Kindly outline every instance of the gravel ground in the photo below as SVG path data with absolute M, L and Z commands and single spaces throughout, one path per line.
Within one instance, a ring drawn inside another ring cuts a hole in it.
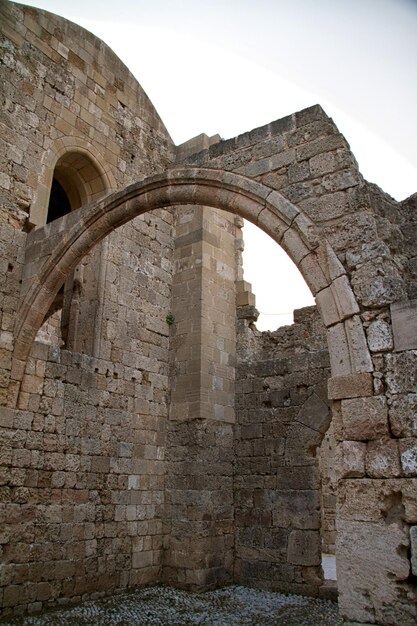
M 49 611 L 41 615 L 13 619 L 1 622 L 2 626 L 90 626 L 290 626 L 341 626 L 343 622 L 338 613 L 337 605 L 333 602 L 299 596 L 260 591 L 239 586 L 233 586 L 210 592 L 195 594 L 185 592 L 166 587 L 157 586 L 140 589 L 67 608 Z

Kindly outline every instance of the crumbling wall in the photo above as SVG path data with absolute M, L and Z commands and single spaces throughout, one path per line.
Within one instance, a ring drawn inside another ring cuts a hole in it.
M 80 300 L 78 323 L 73 325 L 73 352 L 35 342 L 15 409 L 1 409 L 1 511 L 4 572 L 1 583 L 0 602 L 6 614 L 35 610 L 64 598 L 72 602 L 88 594 L 159 580 L 162 566 L 162 523 L 165 431 L 168 409 L 169 329 L 164 318 L 170 310 L 173 265 L 172 212 L 161 210 L 142 216 L 111 234 L 90 257 L 92 283 L 79 282 L 77 296 Z M 150 101 L 130 72 L 104 43 L 77 25 L 44 11 L 1 1 L 1 44 L 0 67 L 4 100 L 1 112 L 0 300 L 0 406 L 17 397 L 13 385 L 8 389 L 16 316 L 19 307 L 25 259 L 39 267 L 44 258 L 37 236 L 39 225 L 46 221 L 50 184 L 57 160 L 66 153 L 78 154 L 100 170 L 108 192 L 163 169 L 173 160 L 173 143 Z M 62 343 L 59 311 L 53 316 L 56 344 Z M 50 232 L 61 233 L 69 214 L 49 225 Z M 100 291 L 89 288 L 100 281 Z M 46 340 L 51 342 L 51 333 L 46 329 Z M 89 183 L 94 198 L 94 180 Z
M 0 239 L 1 279 L 1 357 L 4 374 L 0 382 L 0 404 L 6 404 L 13 339 L 14 316 L 18 309 L 27 232 L 34 227 L 45 223 L 53 172 L 57 161 L 67 154 L 77 154 L 96 169 L 101 179 L 87 181 L 91 199 L 98 190 L 110 191 L 164 169 L 174 159 L 174 146 L 162 122 L 143 90 L 125 66 L 103 42 L 77 25 L 45 11 L 1 0 L 0 5 L 1 19 L 0 58 L 3 104 L 1 111 Z M 135 282 L 144 286 L 140 297 L 128 307 L 139 316 L 137 301 L 146 302 L 152 318 L 159 307 L 166 310 L 166 292 L 159 302 L 154 279 L 158 271 L 163 275 L 158 282 L 165 282 L 165 272 L 172 272 L 172 216 L 164 210 L 148 218 L 142 217 L 112 233 L 107 244 L 97 246 L 88 283 L 78 282 L 76 298 L 81 301 L 77 314 L 75 350 L 109 358 L 110 348 L 109 338 L 116 334 L 128 341 L 126 309 L 114 291 L 127 292 L 129 281 L 140 264 L 141 270 Z M 126 240 L 130 243 L 128 251 L 120 252 Z M 134 269 L 126 269 L 127 260 Z M 91 345 L 94 333 L 96 346 Z M 140 341 L 137 332 L 134 339 Z
M 303 209 L 317 226 L 323 239 L 330 243 L 344 269 L 355 300 L 348 318 L 342 325 L 325 289 L 319 290 L 302 256 L 295 261 L 308 282 L 311 278 L 316 300 L 326 329 L 332 377 L 329 381 L 329 397 L 332 401 L 338 487 L 336 552 L 338 572 L 339 601 L 342 614 L 355 622 L 412 625 L 416 619 L 416 585 L 411 564 L 416 550 L 415 531 L 417 520 L 415 509 L 409 506 L 409 494 L 416 476 L 415 396 L 417 389 L 414 375 L 417 331 L 416 299 L 414 293 L 414 245 L 415 205 L 414 196 L 400 204 L 376 187 L 363 180 L 348 145 L 333 123 L 318 105 L 229 140 L 209 146 L 184 160 L 189 165 L 219 168 L 244 174 L 266 184 Z M 363 513 L 364 503 L 359 494 L 366 494 L 370 489 L 378 504 L 370 515 Z M 362 346 L 359 360 L 352 365 L 343 353 L 352 342 Z M 388 506 L 391 513 L 387 515 L 386 497 L 398 500 L 399 505 Z M 357 336 L 346 338 L 344 324 Z M 391 552 L 384 550 L 384 544 L 393 546 Z M 383 478 L 389 481 L 384 487 L 378 480 Z M 372 574 L 376 566 L 379 575 Z
M 271 332 L 260 333 L 250 327 L 251 307 L 238 308 L 238 352 L 236 409 L 234 490 L 235 498 L 235 577 L 238 582 L 272 590 L 317 595 L 322 584 L 321 555 L 320 476 L 317 453 L 330 422 L 331 416 L 327 395 L 327 380 L 329 376 L 329 360 L 325 337 L 325 330 L 316 309 L 311 307 L 294 312 L 294 325 Z
M 404 246 L 407 259 L 407 288 L 409 299 L 417 299 L 417 194 L 414 194 L 401 203 L 401 228 L 404 238 Z
M 110 591 L 160 580 L 162 566 L 164 487 L 164 456 L 166 433 L 166 398 L 168 383 L 168 363 L 154 355 L 139 367 L 73 353 L 40 343 L 35 343 L 24 385 L 25 410 L 1 409 L 2 464 L 0 469 L 2 533 L 2 574 L 1 603 L 4 615 L 35 611 L 60 601 L 76 602 L 93 593 Z M 144 345 L 166 353 L 167 335 Z
M 19 385 L 32 329 L 24 325 L 11 383 L 8 388 L 18 303 L 28 282 L 35 283 L 45 256 L 61 250 L 69 221 L 91 216 L 88 207 L 60 218 L 44 229 L 27 231 L 44 220 L 53 168 L 62 154 L 77 151 L 90 161 L 98 178 L 87 181 L 92 197 L 167 168 L 174 162 L 173 145 L 153 107 L 133 78 L 102 42 L 61 18 L 8 2 L 1 2 L 4 104 L 2 108 L 0 253 L 1 257 L 1 403 L 19 408 L 2 410 L 6 471 L 3 475 L 5 504 L 2 514 L 22 549 L 20 557 L 6 533 L 3 537 L 7 559 L 4 596 L 9 612 L 40 608 L 40 603 L 154 579 L 163 562 L 170 567 L 170 579 L 203 586 L 227 580 L 231 572 L 233 482 L 230 471 L 235 462 L 237 544 L 236 577 L 258 585 L 316 593 L 320 583 L 317 460 L 312 455 L 325 429 L 310 423 L 318 404 L 325 412 L 324 374 L 326 367 L 320 330 L 315 328 L 319 345 L 286 331 L 263 343 L 251 330 L 242 335 L 239 399 L 247 394 L 251 420 L 243 413 L 236 427 L 236 458 L 231 461 L 233 410 L 226 410 L 232 394 L 233 348 L 233 331 L 219 327 L 216 298 L 229 322 L 233 278 L 217 281 L 223 251 L 205 250 L 210 269 L 201 298 L 211 315 L 187 319 L 201 335 L 192 354 L 208 365 L 216 339 L 214 367 L 198 377 L 200 399 L 217 423 L 203 423 L 195 412 L 191 421 L 173 425 L 169 435 L 171 471 L 169 523 L 182 531 L 192 518 L 192 532 L 163 545 L 167 553 L 161 561 L 159 539 L 127 540 L 129 522 L 139 536 L 139 522 L 160 519 L 159 502 L 151 478 L 161 472 L 159 438 L 154 434 L 168 415 L 168 329 L 165 322 L 170 300 L 173 265 L 172 217 L 164 209 L 122 226 L 99 251 L 98 273 L 100 290 L 83 292 L 94 301 L 94 315 L 82 314 L 77 326 L 89 341 L 87 328 L 93 328 L 95 357 L 60 351 L 65 374 L 50 349 L 35 344 L 19 394 Z M 416 382 L 417 336 L 413 237 L 415 205 L 413 196 L 401 205 L 362 178 L 345 139 L 318 105 L 226 141 L 208 140 L 196 155 L 179 149 L 177 163 L 220 169 L 211 176 L 201 171 L 198 185 L 193 185 L 193 173 L 169 172 L 152 198 L 160 208 L 172 197 L 193 205 L 196 192 L 212 206 L 251 216 L 289 252 L 314 293 L 326 331 L 331 373 L 327 393 L 332 402 L 338 485 L 336 554 L 341 613 L 352 622 L 412 626 L 416 621 Z M 85 519 L 98 526 L 77 529 L 75 557 L 85 585 L 74 581 L 66 532 Z M 71 445 L 81 446 L 83 496 L 72 482 Z M 189 485 L 204 486 L 201 458 L 210 458 L 214 489 L 201 492 Z M 90 224 L 78 221 L 80 241 L 99 241 Z M 114 571 L 113 581 L 88 577 L 92 549 L 94 571 Z M 129 476 L 133 485 L 151 485 L 149 494 L 130 497 Z M 284 366 L 287 348 L 297 369 L 290 373 Z M 119 473 L 125 475 L 117 489 L 107 489 Z M 96 556 L 90 533 L 104 551 Z M 64 396 L 64 413 L 52 400 Z M 195 265 L 203 259 L 195 240 Z M 44 281 L 36 305 L 49 288 Z M 230 171 L 245 175 L 230 182 Z M 134 214 L 126 193 L 124 208 Z M 143 419 L 150 427 L 136 431 Z M 62 508 L 67 492 L 71 506 Z M 227 381 L 225 395 L 217 386 Z M 72 257 L 81 260 L 73 244 Z M 50 269 L 54 281 L 60 269 Z M 186 447 L 193 461 L 185 462 Z M 254 185 L 251 177 L 268 187 Z M 257 362 L 269 365 L 258 371 Z M 82 411 L 91 406 L 92 417 Z

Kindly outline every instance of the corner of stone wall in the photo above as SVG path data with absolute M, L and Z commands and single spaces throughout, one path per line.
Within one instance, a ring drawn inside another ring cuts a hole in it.
M 314 306 L 295 313 L 296 324 L 271 332 L 260 333 L 252 325 L 256 318 L 253 295 L 249 284 L 244 281 L 239 284 L 238 299 L 238 339 L 236 395 L 235 462 L 235 582 L 276 591 L 320 595 L 323 582 L 321 566 L 321 547 L 320 480 L 316 451 L 329 425 L 331 414 L 327 398 L 327 380 L 329 373 L 329 363 L 324 330 L 319 331 L 320 317 Z

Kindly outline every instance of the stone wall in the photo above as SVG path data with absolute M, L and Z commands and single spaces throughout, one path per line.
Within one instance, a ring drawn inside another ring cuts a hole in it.
M 322 237 L 330 243 L 346 273 L 338 288 L 347 280 L 354 293 L 344 330 L 336 312 L 349 300 L 339 292 L 339 303 L 333 306 L 328 298 L 329 291 L 316 286 L 302 252 L 293 258 L 313 290 L 327 333 L 332 377 L 329 382 L 329 398 L 333 401 L 336 471 L 338 490 L 336 551 L 341 612 L 348 618 L 361 623 L 412 624 L 416 621 L 416 587 L 411 567 L 415 546 L 416 511 L 409 501 L 416 470 L 415 392 L 416 314 L 414 258 L 415 196 L 400 204 L 376 187 L 363 180 L 348 145 L 331 120 L 316 106 L 232 139 L 212 145 L 185 160 L 186 164 L 217 168 L 242 173 L 266 184 L 303 209 L 318 227 Z M 356 375 L 351 376 L 351 362 L 343 354 L 347 346 L 362 345 L 360 359 L 353 364 Z M 372 514 L 364 514 L 362 495 L 369 491 L 376 500 Z M 356 336 L 347 339 L 346 328 Z M 385 550 L 384 545 L 392 545 L 391 552 Z M 388 484 L 377 481 L 387 478 Z
M 417 299 L 417 194 L 414 194 L 401 203 L 401 229 L 404 237 L 405 249 L 408 261 L 407 265 L 408 283 L 408 294 L 410 299 Z
M 317 450 L 330 423 L 331 417 L 327 396 L 327 380 L 329 376 L 329 360 L 325 340 L 325 330 L 316 309 L 312 307 L 295 311 L 293 326 L 281 328 L 274 332 L 261 333 L 251 328 L 247 318 L 253 314 L 244 307 L 238 309 L 238 357 L 237 378 L 234 493 L 235 491 L 235 578 L 242 584 L 287 592 L 317 595 L 322 584 L 321 558 L 320 477 L 317 455 Z
M 2 538 L 4 570 L 0 601 L 6 613 L 34 610 L 63 598 L 73 601 L 87 594 L 160 580 L 162 568 L 162 523 L 165 437 L 169 386 L 169 329 L 164 318 L 170 312 L 173 265 L 173 212 L 158 211 L 140 217 L 110 235 L 80 264 L 65 291 L 67 320 L 62 319 L 60 306 L 41 335 L 56 347 L 35 343 L 18 398 L 17 411 L 2 408 L 2 519 L 5 529 Z M 1 277 L 0 404 L 5 404 L 13 345 L 15 320 L 25 276 L 22 265 L 33 259 L 36 274 L 44 260 L 36 226 L 45 223 L 52 175 L 63 158 L 81 159 L 79 170 L 64 162 L 76 185 L 81 179 L 89 199 L 165 168 L 175 155 L 172 141 L 148 98 L 132 75 L 106 45 L 85 30 L 50 13 L 2 1 L 1 74 L 6 105 L 2 108 L 0 249 Z M 70 219 L 77 219 L 75 212 L 48 225 L 48 233 L 59 237 Z M 66 326 L 65 344 L 73 351 L 59 349 Z M 100 181 L 88 177 L 90 164 Z
M 2 518 L 8 524 L 1 540 L 6 561 L 1 591 L 6 614 L 38 609 L 43 605 L 160 579 L 198 589 L 233 580 L 270 588 L 317 594 L 320 584 L 320 504 L 316 450 L 330 421 L 327 398 L 331 400 L 337 486 L 336 543 L 340 610 L 349 622 L 409 626 L 416 624 L 416 441 L 417 343 L 414 230 L 416 205 L 414 196 L 400 204 L 362 179 L 346 140 L 318 105 L 226 141 L 201 137 L 177 151 L 143 90 L 103 42 L 56 15 L 2 1 L 1 66 L 4 102 L 1 114 L 0 286 L 1 290 L 0 397 L 2 423 Z M 294 328 L 259 337 L 252 327 L 255 314 L 234 255 L 242 216 L 253 220 L 288 252 L 315 296 L 322 324 L 310 313 L 299 313 Z M 28 351 L 47 310 L 65 282 L 60 326 L 70 351 L 37 343 Z M 67 184 L 74 211 L 44 226 L 53 173 Z M 235 330 L 233 325 L 236 277 L 239 304 L 238 395 L 234 415 Z M 189 222 L 174 217 L 175 206 L 185 204 Z M 117 188 L 119 193 L 87 204 Z M 323 324 L 329 351 L 324 350 Z
M 148 357 L 146 368 L 87 356 L 35 343 L 24 385 L 25 410 L 1 409 L 1 462 L 2 572 L 1 603 L 5 614 L 35 611 L 57 602 L 76 602 L 92 593 L 106 592 L 160 580 L 162 568 L 164 485 L 164 456 L 166 436 L 166 398 L 168 383 L 168 363 L 155 356 Z M 161 352 L 167 339 L 166 334 L 158 338 Z M 157 347 L 154 335 L 148 345 L 152 351 Z
M 2 1 L 1 5 L 2 25 L 1 47 L 5 105 L 2 110 L 4 137 L 2 187 L 10 204 L 18 216 L 20 210 L 30 213 L 30 224 L 46 223 L 43 215 L 49 199 L 51 177 L 47 171 L 52 151 L 59 158 L 64 147 L 68 150 L 82 148 L 99 161 L 100 170 L 109 175 L 113 188 L 119 188 L 130 181 L 147 176 L 172 160 L 173 145 L 162 122 L 140 85 L 111 49 L 93 35 L 79 26 L 46 11 Z
M 2 28 L 0 43 L 1 62 L 0 66 L 4 97 L 0 128 L 2 173 L 0 177 L 1 207 L 0 230 L 2 271 L 1 275 L 2 311 L 2 364 L 5 369 L 0 388 L 1 403 L 5 404 L 13 338 L 13 311 L 18 310 L 27 232 L 35 226 L 45 224 L 52 179 L 57 168 L 65 173 L 69 193 L 78 191 L 86 202 L 165 168 L 174 159 L 174 146 L 162 122 L 143 90 L 125 66 L 104 43 L 77 25 L 44 11 L 3 1 L 0 5 Z M 128 224 L 109 237 L 110 242 L 97 247 L 89 261 L 85 259 L 79 268 L 71 293 L 67 293 L 66 322 L 70 348 L 99 356 L 110 351 L 109 338 L 116 329 L 126 336 L 125 305 L 114 301 L 121 296 L 109 295 L 109 290 L 126 290 L 125 274 L 134 271 L 125 268 L 127 254 L 133 267 L 146 266 L 137 282 L 146 283 L 150 271 L 152 281 L 158 271 L 164 275 L 158 279 L 161 284 L 172 270 L 171 216 L 161 211 L 157 216 L 137 219 L 137 224 Z M 165 294 L 157 304 L 159 291 L 151 285 L 152 294 L 148 297 L 146 284 L 140 295 L 148 304 L 152 318 L 158 305 L 166 309 Z M 130 250 L 120 254 L 121 242 L 131 241 Z M 147 252 L 141 260 L 143 247 L 152 252 L 152 259 Z
M 334 434 L 333 425 L 331 424 L 323 439 L 318 455 L 319 469 L 321 484 L 321 528 L 322 550 L 322 554 L 335 554 L 336 534 L 336 512 L 338 475 L 337 470 L 338 465 L 337 448 Z

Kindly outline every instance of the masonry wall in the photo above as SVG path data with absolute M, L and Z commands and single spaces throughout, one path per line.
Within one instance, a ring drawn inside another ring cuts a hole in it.
M 6 614 L 37 610 L 58 600 L 75 601 L 90 594 L 160 580 L 162 568 L 162 522 L 165 436 L 168 410 L 169 374 L 169 329 L 165 319 L 171 308 L 171 288 L 173 268 L 173 215 L 166 210 L 140 217 L 108 236 L 83 263 L 91 274 L 88 282 L 83 267 L 74 275 L 78 283 L 69 310 L 72 317 L 68 342 L 73 351 L 62 349 L 61 311 L 55 313 L 54 334 L 46 327 L 40 336 L 56 346 L 35 343 L 15 410 L 1 409 L 2 558 L 4 565 L 0 602 Z M 1 74 L 5 104 L 1 112 L 1 208 L 0 223 L 1 291 L 0 388 L 1 404 L 6 404 L 15 317 L 19 304 L 25 257 L 41 264 L 43 260 L 35 226 L 45 222 L 54 165 L 62 155 L 78 153 L 100 171 L 110 191 L 165 168 L 173 158 L 173 144 L 163 124 L 139 84 L 105 44 L 81 28 L 52 14 L 7 2 L 1 2 Z M 76 212 L 49 225 L 50 236 L 61 234 L 69 220 L 76 219 Z
M 84 181 L 92 198 L 164 169 L 174 158 L 173 143 L 153 106 L 136 80 L 122 63 L 104 43 L 77 25 L 47 12 L 3 1 L 0 5 L 2 25 L 0 66 L 4 98 L 1 114 L 1 172 L 0 180 L 1 202 L 1 250 L 2 336 L 1 357 L 5 372 L 0 384 L 2 403 L 6 402 L 10 356 L 13 340 L 13 312 L 18 309 L 27 232 L 45 222 L 54 167 L 66 155 L 77 155 L 85 160 L 83 167 L 91 166 L 100 179 Z M 139 314 L 138 300 L 148 305 L 147 320 L 165 318 L 169 295 L 163 286 L 172 270 L 172 216 L 163 211 L 124 226 L 93 254 L 88 281 L 79 280 L 73 298 L 70 346 L 76 351 L 110 358 L 110 344 L 116 333 L 127 341 Z M 135 294 L 142 287 L 140 297 L 130 301 L 131 321 L 126 320 L 126 303 L 121 301 L 121 293 L 129 290 L 132 277 L 135 283 Z M 120 253 L 124 241 L 129 242 L 128 249 Z M 88 177 L 81 169 L 76 175 Z M 135 329 L 133 340 L 140 340 Z M 125 268 L 128 259 L 131 269 Z
M 273 590 L 317 596 L 323 581 L 321 567 L 321 515 L 320 477 L 317 450 L 330 423 L 331 416 L 327 395 L 327 380 L 329 376 L 329 361 L 325 338 L 325 331 L 317 311 L 312 307 L 295 311 L 295 325 L 272 332 L 260 333 L 251 327 L 247 317 L 252 313 L 244 307 L 238 309 L 238 360 L 237 377 L 234 492 L 235 496 L 235 577 L 239 583 Z
M 25 383 L 25 396 L 29 410 L 1 409 L 2 463 L 1 467 L 2 567 L 1 605 L 5 614 L 35 611 L 58 602 L 76 602 L 92 593 L 107 592 L 156 581 L 161 578 L 163 539 L 164 472 L 164 454 L 166 434 L 166 413 L 164 409 L 168 377 L 161 369 L 161 359 L 149 358 L 146 370 L 103 359 L 97 359 L 36 343 L 29 364 L 29 373 Z M 160 337 L 161 347 L 167 338 Z
M 409 299 L 417 299 L 417 194 L 414 194 L 401 203 L 401 213 L 400 220 L 401 228 L 404 238 L 405 250 L 407 258 L 407 288 Z
M 329 382 L 329 396 L 333 403 L 334 436 L 337 443 L 337 475 L 338 487 L 336 552 L 338 567 L 339 606 L 344 616 L 360 623 L 413 624 L 416 619 L 415 551 L 416 510 L 410 499 L 416 477 L 415 376 L 417 303 L 414 294 L 415 272 L 414 264 L 415 196 L 403 201 L 401 205 L 377 187 L 364 181 L 346 141 L 320 107 L 315 106 L 229 140 L 220 142 L 184 159 L 190 165 L 219 168 L 244 174 L 266 184 L 303 209 L 318 227 L 323 238 L 329 242 L 346 271 L 356 302 L 346 323 L 356 335 L 355 341 L 363 343 L 362 360 L 352 364 L 342 355 L 349 341 L 325 290 L 317 289 L 315 296 L 327 333 L 332 377 Z M 309 276 L 309 268 L 300 255 L 296 262 L 301 272 Z M 367 494 L 372 494 L 375 507 L 365 513 Z M 359 374 L 350 378 L 351 366 Z
M 179 356 L 178 380 L 196 372 L 175 341 L 175 332 L 187 343 L 188 327 L 169 328 L 165 319 L 172 311 L 171 288 L 175 257 L 171 214 L 163 209 L 125 225 L 104 242 L 91 278 L 99 277 L 101 288 L 92 292 L 87 284 L 76 293 L 87 298 L 87 306 L 80 305 L 72 329 L 95 328 L 94 341 L 86 332 L 80 344 L 88 354 L 78 354 L 76 331 L 72 352 L 35 344 L 19 394 L 18 376 L 9 384 L 15 320 L 22 294 L 77 215 L 89 215 L 85 207 L 37 230 L 45 216 L 53 169 L 63 155 L 81 153 L 97 178 L 80 175 L 91 198 L 172 166 L 175 150 L 165 128 L 139 85 L 104 44 L 75 25 L 41 11 L 1 1 L 2 34 L 1 67 L 5 103 L 2 108 L 0 254 L 1 271 L 0 401 L 18 409 L 2 409 L 3 516 L 11 533 L 2 535 L 6 576 L 2 591 L 7 613 L 39 609 L 41 604 L 160 579 L 166 571 L 166 581 L 201 588 L 229 581 L 233 575 L 233 542 L 238 539 L 235 576 L 261 586 L 282 584 L 314 594 L 319 586 L 317 461 L 311 457 L 320 430 L 311 427 L 315 398 L 326 404 L 313 373 L 322 381 L 328 364 L 313 361 L 319 347 L 285 332 L 261 344 L 247 331 L 241 354 L 261 390 L 241 371 L 242 420 L 236 425 L 236 458 L 232 453 L 233 373 L 232 330 L 218 321 L 221 313 L 230 323 L 232 274 L 225 278 L 219 265 L 226 246 L 236 234 L 225 221 L 218 252 L 209 240 L 181 250 L 180 258 L 213 261 L 212 272 L 201 271 L 202 298 L 196 319 L 184 308 L 184 321 L 200 323 L 198 395 L 200 410 L 168 424 L 169 383 L 173 391 L 172 413 L 183 400 L 167 367 Z M 338 486 L 336 550 L 341 613 L 352 622 L 410 626 L 416 623 L 416 399 L 417 343 L 414 252 L 415 197 L 400 204 L 362 179 L 346 140 L 318 105 L 229 140 L 208 140 L 197 154 L 178 149 L 176 166 L 187 164 L 219 169 L 216 180 L 226 184 L 225 169 L 260 181 L 305 212 L 303 237 L 316 233 L 306 249 L 287 217 L 295 209 L 280 199 L 279 206 L 290 210 L 282 219 L 259 219 L 272 236 L 284 223 L 289 226 L 281 241 L 313 290 L 327 335 L 331 373 L 327 388 L 332 407 Z M 300 517 L 282 518 L 291 490 L 307 496 L 308 528 L 302 528 Z M 166 523 L 161 524 L 161 481 L 165 470 Z M 298 480 L 312 466 L 311 482 L 291 483 L 294 466 Z M 68 559 L 71 530 L 75 532 L 74 570 Z M 283 432 L 271 438 L 269 426 L 282 419 Z M 287 348 L 294 375 L 281 368 Z M 239 516 L 233 517 L 233 485 L 239 498 Z M 256 363 L 273 363 L 263 374 Z M 305 361 L 311 366 L 298 380 Z M 254 423 L 243 423 L 248 410 Z M 316 252 L 326 257 L 314 264 Z M 215 190 L 209 197 L 217 207 Z M 263 213 L 259 197 L 253 202 Z M 104 572 L 101 580 L 91 570 Z
M 338 458 L 336 441 L 335 441 L 333 425 L 331 423 L 329 428 L 325 434 L 318 453 L 318 459 L 321 484 L 320 494 L 321 514 L 321 546 L 323 554 L 330 554 L 334 555 L 336 551 L 336 515 L 338 472 Z
M 200 206 L 180 207 L 176 215 L 173 292 L 172 311 L 175 317 L 171 331 L 171 379 L 170 418 L 167 443 L 166 526 L 164 581 L 196 590 L 216 587 L 233 581 L 234 512 L 233 503 L 233 446 L 235 411 L 235 364 L 236 342 L 235 318 L 236 314 L 235 282 L 237 277 L 236 244 L 237 227 L 233 216 L 222 211 Z

